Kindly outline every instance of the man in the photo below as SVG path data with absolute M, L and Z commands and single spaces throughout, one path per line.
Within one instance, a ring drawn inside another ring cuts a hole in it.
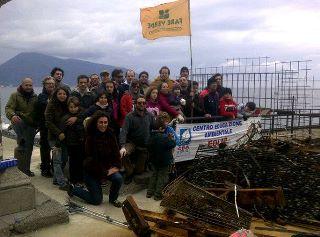
M 45 125 L 45 118 L 44 114 L 48 101 L 51 97 L 54 91 L 55 87 L 55 83 L 54 79 L 50 76 L 48 76 L 44 78 L 43 83 L 43 88 L 42 93 L 39 94 L 38 99 L 36 106 L 36 113 L 40 134 L 40 149 L 41 163 L 40 167 L 41 171 L 41 175 L 45 177 L 52 177 L 51 166 L 51 160 L 50 149 L 51 151 L 48 141 L 48 130 Z
M 185 77 L 188 81 L 189 79 L 189 71 L 188 67 L 184 66 L 180 69 L 180 77 Z
M 140 92 L 141 94 L 146 95 L 147 92 L 149 88 L 149 83 L 148 78 L 149 80 L 149 76 L 148 72 L 144 71 L 142 71 L 139 75 Z
M 36 134 L 36 127 L 34 119 L 35 106 L 37 102 L 37 96 L 33 90 L 33 83 L 31 78 L 25 78 L 17 89 L 17 92 L 12 93 L 7 103 L 5 108 L 6 116 L 11 122 L 14 130 L 17 136 L 17 147 L 15 150 L 15 156 L 18 160 L 18 167 L 22 172 L 31 177 L 34 176 L 34 173 L 30 171 L 30 166 L 33 147 L 35 134 Z
M 159 71 L 159 73 L 160 75 L 152 82 L 150 86 L 158 88 L 163 82 L 165 82 L 167 83 L 169 87 L 169 91 L 172 91 L 174 83 L 169 77 L 170 75 L 170 70 L 167 66 L 163 66 Z
M 132 84 L 131 83 L 135 78 L 135 71 L 131 69 L 129 69 L 126 73 L 125 75 L 126 81 L 124 82 L 128 85 Z
M 142 174 L 145 170 L 145 165 L 147 161 L 148 155 L 147 147 L 152 127 L 154 126 L 154 118 L 146 109 L 146 101 L 144 97 L 138 97 L 135 103 L 135 110 L 131 112 L 126 116 L 124 125 L 120 133 L 119 143 L 121 144 L 120 154 L 124 159 L 123 163 L 126 171 L 125 185 L 131 182 L 134 174 Z
M 223 87 L 222 86 L 222 74 L 218 73 L 214 74 L 212 77 L 211 76 L 208 80 L 209 83 L 209 80 L 213 80 L 216 81 L 217 85 L 217 91 L 219 95 L 219 100 L 222 96 L 223 92 L 225 88 Z M 203 101 L 203 99 L 209 92 L 209 88 L 207 87 L 202 91 L 201 91 L 200 95 L 200 99 L 202 99 Z
M 103 83 L 107 83 L 105 82 L 110 81 L 110 75 L 108 71 L 106 70 L 102 71 L 100 74 L 101 80 Z
M 120 123 L 121 127 L 123 125 L 123 121 L 126 115 L 133 110 L 133 106 L 135 103 L 136 99 L 142 96 L 140 93 L 140 89 L 139 82 L 138 80 L 133 80 L 130 85 L 129 91 L 125 93 L 124 94 L 121 99 L 120 102 L 120 107 L 121 119 Z
M 217 90 L 217 82 L 214 78 L 210 78 L 207 83 L 208 92 L 209 93 L 205 95 L 203 100 L 204 106 L 205 117 L 211 117 L 218 116 L 219 114 L 219 94 Z
M 112 73 L 112 81 L 114 82 L 115 88 L 119 97 L 119 101 L 120 100 L 124 93 L 129 90 L 129 85 L 125 83 L 124 84 L 124 80 L 123 71 L 120 69 L 114 69 Z
M 88 87 L 89 85 L 89 80 L 88 76 L 84 75 L 79 75 L 77 78 L 77 86 L 75 90 L 73 92 L 72 90 L 71 96 L 73 96 L 77 97 L 80 101 L 80 106 L 85 109 L 89 108 L 93 103 L 94 105 L 95 98 L 94 94 L 91 92 L 90 91 Z
M 51 76 L 54 78 L 55 82 L 55 84 L 56 88 L 62 86 L 64 86 L 68 88 L 69 92 L 71 92 L 71 91 L 70 87 L 62 82 L 64 76 L 64 72 L 61 68 L 57 67 L 53 68 L 51 72 Z
M 95 92 L 96 89 L 98 88 L 100 84 L 100 80 L 99 75 L 94 73 L 95 74 L 91 74 L 90 77 L 89 90 Z

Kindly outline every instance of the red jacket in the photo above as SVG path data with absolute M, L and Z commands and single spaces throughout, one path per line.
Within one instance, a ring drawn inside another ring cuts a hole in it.
M 231 99 L 232 100 L 228 99 L 221 98 L 219 104 L 219 114 L 222 116 L 232 118 L 236 118 L 237 116 L 237 103 Z
M 174 118 L 178 116 L 178 111 L 169 104 L 169 99 L 168 95 L 162 94 L 160 91 L 159 95 L 159 99 L 158 99 L 160 107 L 160 110 L 163 111 L 167 112 L 168 114 Z
M 126 115 L 132 111 L 133 111 L 133 98 L 130 93 L 125 93 L 122 97 L 120 101 L 120 116 L 121 114 L 119 121 L 121 127 L 123 126 L 124 120 Z

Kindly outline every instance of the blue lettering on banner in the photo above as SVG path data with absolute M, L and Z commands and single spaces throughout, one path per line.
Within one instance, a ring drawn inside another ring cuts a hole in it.
M 218 129 L 225 128 L 225 129 L 229 127 L 238 127 L 243 125 L 242 122 L 242 120 L 234 120 L 232 121 L 225 121 L 220 123 L 210 124 L 202 124 L 194 126 L 193 125 L 192 131 L 202 131 Z
M 210 131 L 205 133 L 205 138 L 211 137 L 215 137 L 219 136 L 228 135 L 232 133 L 232 129 L 222 129 L 224 130 Z

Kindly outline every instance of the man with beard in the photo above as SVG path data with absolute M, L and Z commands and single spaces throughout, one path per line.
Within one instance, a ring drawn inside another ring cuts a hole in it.
M 16 92 L 12 93 L 7 103 L 5 108 L 6 116 L 11 122 L 14 130 L 17 136 L 17 146 L 15 150 L 15 156 L 18 160 L 18 167 L 22 172 L 31 177 L 34 176 L 34 173 L 30 171 L 30 166 L 33 147 L 35 134 L 36 134 L 36 127 L 34 119 L 35 106 L 37 102 L 37 96 L 33 90 L 33 83 L 31 78 L 24 78 L 20 86 L 18 87 Z
M 51 151 L 48 141 L 48 130 L 45 125 L 45 118 L 44 113 L 49 100 L 51 97 L 55 88 L 55 83 L 54 79 L 50 76 L 48 76 L 44 78 L 43 83 L 43 88 L 42 93 L 39 94 L 38 99 L 36 106 L 36 113 L 40 135 L 40 149 L 41 163 L 40 167 L 41 171 L 41 175 L 45 177 L 52 177 L 51 168 L 51 160 L 50 149 Z
M 63 86 L 68 88 L 69 92 L 71 92 L 71 91 L 70 87 L 62 82 L 64 76 L 64 72 L 61 68 L 57 67 L 56 67 L 54 68 L 53 68 L 51 72 L 51 76 L 54 78 L 55 82 L 56 89 L 57 88 Z
M 135 100 L 135 110 L 131 112 L 126 116 L 124 125 L 120 133 L 120 146 L 121 144 L 120 154 L 123 159 L 123 163 L 125 170 L 125 184 L 128 184 L 132 181 L 133 175 L 142 173 L 145 171 L 145 167 L 148 157 L 148 152 L 147 148 L 152 127 L 154 126 L 154 118 L 146 109 L 146 102 L 145 98 L 141 96 Z

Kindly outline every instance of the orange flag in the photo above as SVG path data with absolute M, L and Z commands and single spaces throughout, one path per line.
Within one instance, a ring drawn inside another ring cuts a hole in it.
M 152 40 L 162 37 L 185 36 L 191 35 L 190 25 L 189 4 L 189 0 L 180 0 L 172 2 L 163 4 L 153 7 L 146 8 L 140 9 L 140 20 L 142 27 L 142 33 L 144 38 Z

